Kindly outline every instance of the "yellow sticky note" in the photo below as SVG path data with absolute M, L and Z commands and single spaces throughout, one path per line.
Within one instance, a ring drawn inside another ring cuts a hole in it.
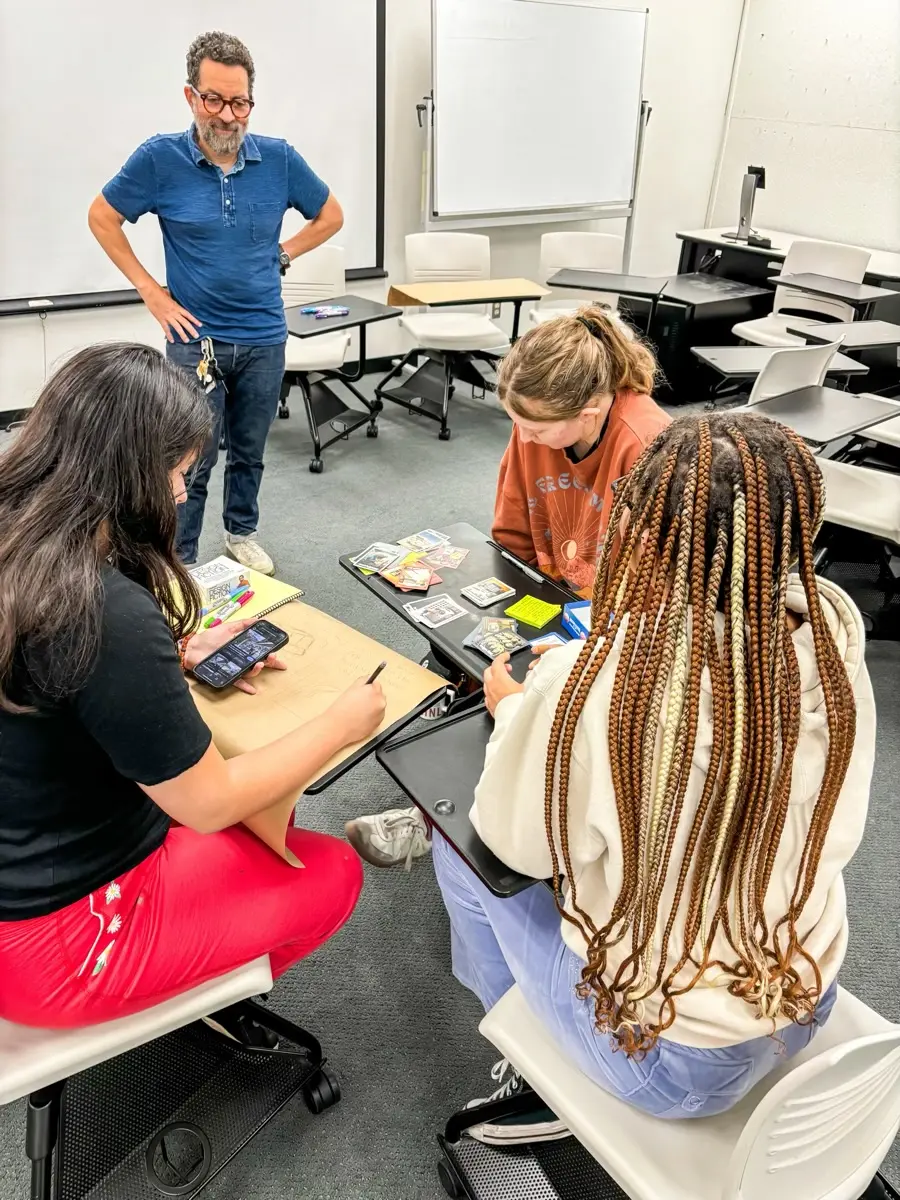
M 539 630 L 560 614 L 562 610 L 561 606 L 549 603 L 532 596 L 526 595 L 505 610 L 505 614 Z

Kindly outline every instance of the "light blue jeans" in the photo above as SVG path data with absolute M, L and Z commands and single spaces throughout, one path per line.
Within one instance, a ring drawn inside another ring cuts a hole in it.
M 554 1038 L 564 1055 L 596 1084 L 647 1113 L 668 1119 L 710 1116 L 731 1108 L 767 1073 L 807 1046 L 829 1015 L 837 994 L 836 982 L 824 993 L 811 1024 L 787 1026 L 777 1038 L 766 1036 L 725 1048 L 701 1049 L 662 1039 L 642 1058 L 629 1057 L 595 1029 L 592 1001 L 580 999 L 576 993 L 583 963 L 563 942 L 559 915 L 551 891 L 539 884 L 507 899 L 495 898 L 435 829 L 433 840 L 434 867 L 451 923 L 453 973 L 459 981 L 475 993 L 487 1011 L 516 983 L 530 1008 Z

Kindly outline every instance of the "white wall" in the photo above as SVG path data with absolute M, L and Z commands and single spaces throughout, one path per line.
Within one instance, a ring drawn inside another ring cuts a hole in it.
M 900 250 L 900 2 L 896 0 L 750 0 L 746 30 L 737 72 L 733 112 L 729 125 L 718 192 L 713 209 L 713 225 L 733 224 L 737 218 L 741 177 L 749 164 L 766 166 L 768 188 L 758 194 L 754 219 L 759 226 L 891 250 Z
M 657 273 L 676 269 L 678 254 L 675 230 L 702 226 L 723 128 L 725 106 L 743 0 L 651 0 L 645 94 L 654 108 L 646 140 L 632 263 L 635 273 Z M 405 235 L 421 228 L 422 138 L 417 126 L 415 106 L 430 88 L 430 0 L 387 0 L 387 71 L 385 239 L 385 265 L 393 281 L 403 280 Z M 62 355 L 92 341 L 129 337 L 163 344 L 143 309 L 122 308 L 53 315 L 46 319 L 46 360 L 49 367 Z M 0 411 L 32 403 L 43 375 L 44 361 L 40 318 L 0 318 Z M 553 227 L 544 225 L 491 229 L 494 276 L 503 277 L 537 274 L 540 234 Z M 392 322 L 371 329 L 368 352 L 374 356 L 398 353 L 404 346 L 401 333 Z M 353 292 L 383 299 L 387 284 L 353 284 Z M 624 221 L 607 221 L 594 226 L 608 232 L 624 232 Z M 636 1 L 606 0 L 607 7 L 636 7 Z M 576 115 L 573 119 L 602 120 L 602 113 Z

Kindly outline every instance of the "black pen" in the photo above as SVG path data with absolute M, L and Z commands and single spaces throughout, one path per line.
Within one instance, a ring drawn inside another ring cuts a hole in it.
M 366 681 L 366 685 L 373 684 L 387 665 L 387 661 L 382 661 Z

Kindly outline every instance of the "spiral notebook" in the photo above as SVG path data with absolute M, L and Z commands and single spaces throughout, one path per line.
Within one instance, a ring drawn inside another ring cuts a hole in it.
M 253 597 L 233 615 L 233 620 L 245 620 L 249 618 L 260 618 L 266 616 L 292 601 L 300 599 L 304 594 L 303 590 L 273 578 L 265 576 L 247 567 L 243 573 L 247 579 L 253 592 Z

